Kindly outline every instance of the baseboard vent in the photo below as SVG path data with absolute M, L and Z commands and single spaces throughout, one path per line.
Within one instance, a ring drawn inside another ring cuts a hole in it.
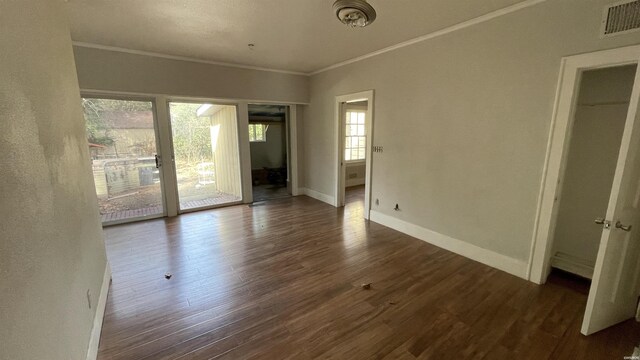
M 627 0 L 611 4 L 605 7 L 602 20 L 601 29 L 601 38 L 624 34 L 640 30 L 640 0 Z
M 592 279 L 594 268 L 594 264 L 588 260 L 582 259 L 572 255 L 561 252 L 557 252 L 551 259 L 551 266 L 555 268 L 575 274 L 585 278 Z

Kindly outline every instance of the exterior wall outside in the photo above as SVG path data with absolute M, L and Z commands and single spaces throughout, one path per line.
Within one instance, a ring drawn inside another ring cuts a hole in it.
M 220 126 L 219 134 L 215 150 L 215 155 L 216 183 L 219 191 L 237 196 L 242 198 L 242 188 L 240 168 L 240 162 L 238 142 L 238 129 L 235 106 L 226 106 L 212 116 L 211 122 L 212 126 Z

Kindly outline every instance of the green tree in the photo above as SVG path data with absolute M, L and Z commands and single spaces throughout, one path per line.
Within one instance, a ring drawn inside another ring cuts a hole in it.
M 210 161 L 212 154 L 210 134 L 210 117 L 197 117 L 197 110 L 202 104 L 180 103 L 171 103 L 170 108 L 172 132 L 175 156 L 177 161 L 183 161 L 189 165 L 194 164 L 199 162 Z

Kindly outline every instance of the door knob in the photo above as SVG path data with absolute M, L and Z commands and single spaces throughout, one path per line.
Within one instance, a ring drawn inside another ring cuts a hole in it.
M 597 224 L 605 225 L 604 226 L 605 229 L 609 229 L 611 225 L 611 221 L 606 220 L 603 218 L 597 218 L 593 221 Z
M 615 225 L 615 227 L 624 231 L 628 231 L 627 232 L 631 231 L 632 226 L 630 225 L 624 225 L 619 221 L 617 221 Z

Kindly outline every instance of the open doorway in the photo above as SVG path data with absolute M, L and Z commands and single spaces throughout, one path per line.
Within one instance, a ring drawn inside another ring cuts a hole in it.
M 637 65 L 631 65 L 585 71 L 582 75 L 577 97 L 574 119 L 567 156 L 565 172 L 562 181 L 553 244 L 551 263 L 552 268 L 562 270 L 588 279 L 592 278 L 603 228 L 594 223 L 594 219 L 605 218 L 614 177 Z
M 257 104 L 248 104 L 248 110 L 250 151 L 251 155 L 251 167 L 253 198 L 254 202 L 269 200 L 288 197 L 292 195 L 291 181 L 289 181 L 290 166 L 289 147 L 289 107 L 285 105 Z
M 168 105 L 172 134 L 171 134 L 178 200 L 179 213 L 240 203 L 242 198 L 241 164 L 239 150 L 237 105 L 178 101 L 170 101 Z
M 366 167 L 366 146 L 367 138 L 366 129 L 368 101 L 364 101 L 348 102 L 343 105 L 344 127 L 344 170 L 343 179 L 345 195 L 345 206 L 364 207 L 364 194 Z
M 362 209 L 362 217 L 369 219 L 371 186 L 370 187 L 372 137 L 373 109 L 373 90 L 336 97 L 336 136 L 337 156 L 336 206 L 347 206 L 354 209 Z
M 640 289 L 640 114 L 640 74 L 636 71 L 640 56 L 640 45 L 563 58 L 557 98 L 544 171 L 530 264 L 529 278 L 536 283 L 544 283 L 552 269 L 560 269 L 591 280 L 581 330 L 581 334 L 588 335 L 633 318 L 636 314 Z

